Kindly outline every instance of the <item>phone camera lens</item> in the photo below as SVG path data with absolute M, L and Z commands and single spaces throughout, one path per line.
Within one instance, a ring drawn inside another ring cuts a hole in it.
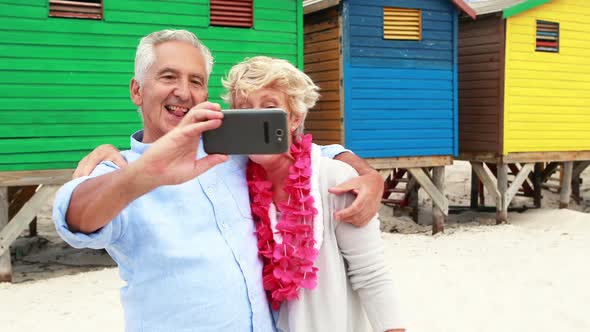
M 276 135 L 279 136 L 283 136 L 283 130 L 281 129 L 277 129 L 276 131 Z

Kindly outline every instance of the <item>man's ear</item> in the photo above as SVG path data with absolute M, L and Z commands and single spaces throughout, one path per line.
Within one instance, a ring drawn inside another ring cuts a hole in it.
M 143 102 L 143 100 L 142 91 L 139 83 L 136 79 L 132 79 L 130 83 L 130 93 L 131 99 L 136 106 L 142 106 Z

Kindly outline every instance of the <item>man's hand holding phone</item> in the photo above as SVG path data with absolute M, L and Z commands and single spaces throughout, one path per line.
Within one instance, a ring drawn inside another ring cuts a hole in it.
M 171 185 L 183 183 L 196 177 L 216 165 L 226 161 L 228 156 L 219 154 L 212 154 L 197 160 L 197 153 L 202 133 L 217 128 L 221 125 L 223 117 L 219 104 L 205 102 L 196 106 L 189 111 L 175 128 L 152 144 L 149 148 L 135 163 L 131 163 L 128 167 L 136 168 L 143 181 L 151 184 L 154 188 L 163 185 Z

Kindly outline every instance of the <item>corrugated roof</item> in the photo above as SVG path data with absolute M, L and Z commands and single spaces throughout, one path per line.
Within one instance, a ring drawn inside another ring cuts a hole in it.
M 469 6 L 473 8 L 478 15 L 490 13 L 500 12 L 507 8 L 528 1 L 526 0 L 467 0 Z

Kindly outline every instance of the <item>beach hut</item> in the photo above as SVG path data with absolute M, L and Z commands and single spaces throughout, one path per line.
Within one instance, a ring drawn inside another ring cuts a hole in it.
M 526 192 L 535 194 L 535 205 L 540 206 L 541 182 L 554 171 L 558 163 L 563 163 L 560 207 L 568 207 L 572 178 L 577 179 L 588 163 L 582 161 L 590 159 L 590 59 L 590 23 L 585 19 L 590 13 L 590 6 L 586 0 L 488 0 L 469 2 L 470 6 L 477 12 L 477 19 L 466 18 L 461 20 L 459 27 L 459 159 L 468 160 L 485 188 L 496 198 L 497 222 L 506 222 L 508 206 L 521 187 Z M 472 196 L 472 205 L 477 205 L 477 198 Z M 509 172 L 514 175 L 509 184 Z M 547 163 L 544 170 L 541 163 Z
M 307 131 L 312 133 L 319 144 L 340 143 L 366 159 L 374 167 L 389 175 L 387 183 L 392 186 L 402 181 L 401 176 L 408 171 L 412 176 L 406 191 L 411 194 L 418 184 L 431 196 L 435 206 L 434 232 L 442 230 L 444 217 L 448 212 L 448 203 L 443 193 L 444 166 L 452 163 L 452 157 L 458 154 L 457 116 L 458 102 L 457 58 L 458 24 L 459 11 L 474 17 L 474 12 L 462 1 L 420 0 L 354 0 L 330 1 L 305 0 L 304 5 L 304 69 L 322 89 L 319 103 L 309 114 L 306 124 Z
M 247 56 L 266 55 L 284 58 L 302 68 L 302 6 L 299 0 L 239 0 L 234 1 L 208 0 L 159 1 L 137 0 L 122 1 L 80 0 L 34 0 L 28 1 L 8 0 L 0 2 L 0 142 L 0 281 L 10 279 L 10 263 L 9 246 L 35 216 L 38 210 L 54 193 L 55 187 L 45 185 L 61 184 L 68 180 L 78 160 L 99 144 L 110 143 L 120 148 L 128 148 L 130 134 L 141 127 L 141 120 L 129 98 L 128 85 L 133 73 L 135 50 L 141 36 L 160 29 L 187 29 L 197 34 L 212 51 L 216 62 L 210 82 L 209 95 L 213 101 L 220 101 L 221 86 L 220 79 L 231 66 Z M 8 224 L 8 211 L 22 205 L 20 210 Z M 6 188 L 32 186 L 28 188 Z

